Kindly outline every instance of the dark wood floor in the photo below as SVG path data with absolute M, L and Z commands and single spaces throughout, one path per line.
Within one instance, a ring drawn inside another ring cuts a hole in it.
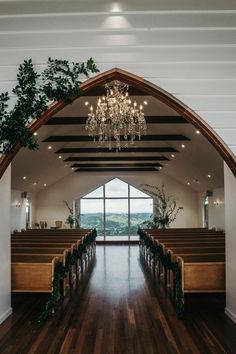
M 93 269 L 86 279 L 74 290 L 70 297 L 66 298 L 58 312 L 39 329 L 33 321 L 45 299 L 43 296 L 26 296 L 18 295 L 13 297 L 14 313 L 0 328 L 0 353 L 53 353 L 104 354 L 132 354 L 199 353 L 203 354 L 212 353 L 236 353 L 236 326 L 224 315 L 222 301 L 216 297 L 192 297 L 188 299 L 188 313 L 184 321 L 177 320 L 172 304 L 161 287 L 150 278 L 139 260 L 139 253 L 138 246 L 99 245 L 97 249 L 97 256 Z

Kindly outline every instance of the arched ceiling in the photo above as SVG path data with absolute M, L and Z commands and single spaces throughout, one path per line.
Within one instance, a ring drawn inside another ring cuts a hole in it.
M 204 191 L 210 189 L 218 188 L 223 186 L 223 160 L 205 137 L 197 133 L 196 128 L 173 110 L 155 98 L 146 95 L 130 86 L 131 99 L 139 103 L 148 102 L 144 109 L 148 127 L 147 136 L 143 136 L 141 141 L 136 141 L 129 149 L 123 148 L 121 152 L 111 151 L 89 138 L 85 129 L 85 124 L 90 104 L 95 104 L 99 96 L 104 92 L 104 88 L 96 88 L 67 106 L 53 117 L 43 126 L 37 132 L 40 144 L 39 150 L 34 152 L 23 149 L 18 153 L 12 164 L 12 188 L 27 191 L 38 191 L 47 186 L 72 173 L 115 173 L 140 173 L 151 172 L 165 174 L 198 191 Z M 85 106 L 85 102 L 89 102 L 89 106 Z

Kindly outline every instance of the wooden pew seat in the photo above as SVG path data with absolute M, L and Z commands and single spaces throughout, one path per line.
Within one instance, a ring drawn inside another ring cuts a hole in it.
M 60 261 L 60 257 L 51 256 L 31 255 L 12 255 L 11 262 L 12 291 L 13 292 L 39 292 L 52 293 L 53 289 L 52 284 L 54 277 L 56 264 Z

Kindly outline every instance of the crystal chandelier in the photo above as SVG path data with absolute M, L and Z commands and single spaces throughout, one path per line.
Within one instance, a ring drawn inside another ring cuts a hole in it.
M 126 147 L 130 144 L 133 144 L 137 135 L 140 141 L 142 135 L 146 134 L 147 127 L 142 105 L 138 106 L 136 101 L 132 102 L 128 93 L 128 85 L 118 81 L 114 81 L 104 86 L 107 90 L 106 96 L 98 99 L 97 105 L 95 111 L 91 105 L 86 124 L 86 129 L 91 137 L 96 141 L 96 137 L 101 144 L 105 144 L 111 151 L 112 147 L 112 141 L 115 141 L 115 147 L 117 151 L 121 150 L 121 140 L 125 142 L 123 146 Z

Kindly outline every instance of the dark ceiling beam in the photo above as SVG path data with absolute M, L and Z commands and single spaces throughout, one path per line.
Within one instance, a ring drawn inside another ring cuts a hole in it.
M 191 140 L 187 137 L 181 134 L 157 134 L 153 135 L 143 135 L 139 141 L 138 136 L 135 140 L 135 142 L 144 141 L 189 141 Z M 47 138 L 42 141 L 44 142 L 90 142 L 94 143 L 94 142 L 93 138 L 87 135 L 61 135 L 57 136 L 50 136 Z M 121 135 L 120 138 L 121 141 L 125 141 L 125 139 L 123 135 Z M 112 141 L 115 141 L 114 137 L 112 137 Z
M 137 147 L 133 148 L 125 148 L 120 151 L 123 153 L 135 153 L 139 152 L 144 153 L 152 153 L 156 152 L 161 153 L 166 153 L 164 152 L 173 153 L 177 152 L 179 151 L 172 147 Z M 112 151 L 107 148 L 101 148 L 97 147 L 99 148 L 62 148 L 56 151 L 55 153 L 61 154 L 66 153 L 71 153 L 69 154 L 78 153 L 112 153 L 116 152 L 115 147 Z
M 111 162 L 120 161 L 169 161 L 168 157 L 162 156 L 120 156 L 116 156 L 112 157 L 110 156 L 100 157 L 102 156 L 96 157 L 81 157 L 77 156 L 75 157 L 69 157 L 64 160 L 66 162 L 79 162 L 86 161 L 84 162 L 96 161 L 94 162 L 103 161 L 113 161 Z
M 75 163 L 77 164 L 74 164 L 70 167 L 77 168 L 124 168 L 133 168 L 152 167 L 162 167 L 164 166 L 158 163 L 115 163 L 117 164 L 111 163 L 89 163 L 81 164 Z
M 147 116 L 145 117 L 147 125 L 148 124 L 188 124 L 187 120 L 181 116 Z M 53 117 L 44 125 L 85 125 L 87 120 L 87 117 Z
M 74 171 L 77 172 L 125 172 L 129 171 L 134 172 L 140 171 L 145 172 L 150 171 L 154 171 L 158 172 L 158 169 L 157 169 L 150 167 L 146 167 L 148 168 L 80 168 Z

